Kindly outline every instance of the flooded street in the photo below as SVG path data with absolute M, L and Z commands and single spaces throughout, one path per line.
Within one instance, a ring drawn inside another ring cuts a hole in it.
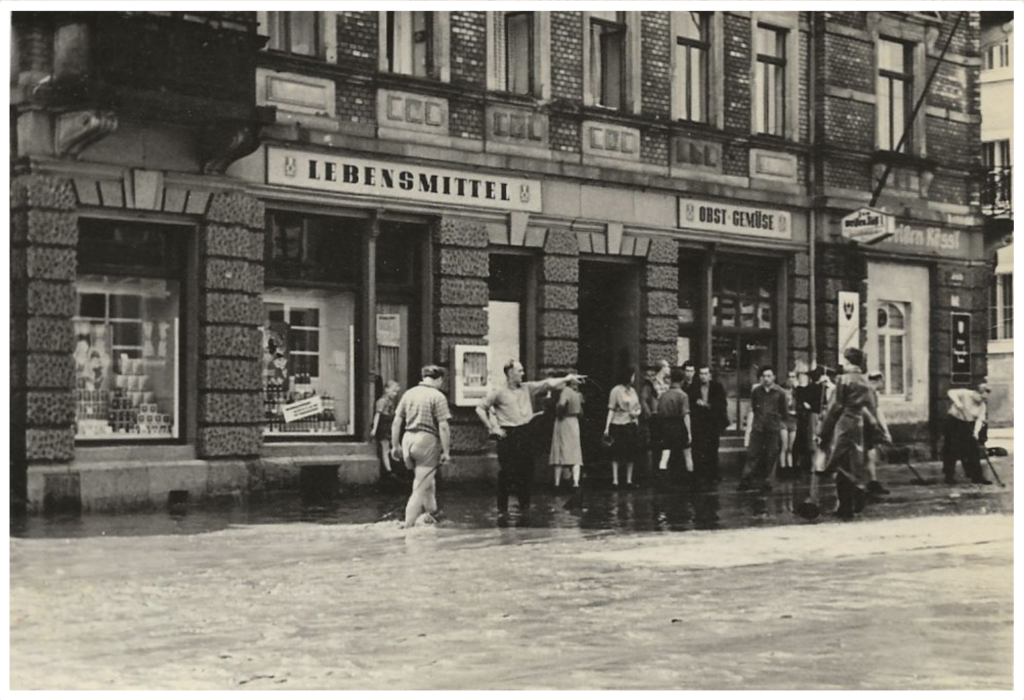
M 654 488 L 623 492 L 591 486 L 582 508 L 564 509 L 568 493 L 539 493 L 528 523 L 514 518 L 509 528 L 495 528 L 493 494 L 477 487 L 441 487 L 442 525 L 403 531 L 389 511 L 403 505 L 402 493 L 364 492 L 316 507 L 293 495 L 226 509 L 192 509 L 184 514 L 88 515 L 72 520 L 33 518 L 15 525 L 11 542 L 11 683 L 13 688 L 214 689 L 648 688 L 653 689 L 1009 689 L 1012 685 L 1012 488 L 913 486 L 894 467 L 881 474 L 892 493 L 849 524 L 825 515 L 809 526 L 788 511 L 791 498 L 803 496 L 778 487 L 766 500 L 738 493 L 728 481 L 713 494 L 689 495 Z M 1010 458 L 995 461 L 1005 480 L 1010 478 Z

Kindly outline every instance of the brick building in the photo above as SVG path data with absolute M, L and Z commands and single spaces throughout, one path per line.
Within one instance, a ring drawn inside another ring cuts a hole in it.
M 256 489 L 321 464 L 351 483 L 377 478 L 369 432 L 374 399 L 387 379 L 413 385 L 420 364 L 434 360 L 452 369 L 449 393 L 454 406 L 452 479 L 493 475 L 491 447 L 471 408 L 474 397 L 509 357 L 522 357 L 529 377 L 572 367 L 598 380 L 588 400 L 598 421 L 616 366 L 691 359 L 710 363 L 727 388 L 732 425 L 741 425 L 758 365 L 790 367 L 815 357 L 833 366 L 842 346 L 860 343 L 888 378 L 884 405 L 902 438 L 932 445 L 946 387 L 985 375 L 986 284 L 977 180 L 980 159 L 978 13 L 778 12 L 329 12 L 15 13 L 12 82 L 12 484 L 33 509 L 66 496 L 91 507 Z M 840 236 L 840 219 L 871 202 L 873 187 L 889 169 L 877 205 L 896 218 L 895 235 L 871 247 Z M 903 125 L 928 84 L 927 95 L 906 140 Z M 970 316 L 966 334 L 952 331 L 958 313 Z M 309 416 L 285 422 L 285 413 L 306 408 Z

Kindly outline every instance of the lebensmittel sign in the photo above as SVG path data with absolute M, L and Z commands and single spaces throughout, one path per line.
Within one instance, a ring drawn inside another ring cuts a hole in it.
M 464 171 L 289 149 L 271 146 L 267 150 L 267 183 L 332 193 L 370 196 L 492 209 L 531 212 L 542 212 L 541 184 L 539 180 L 505 177 L 469 171 Z
M 844 238 L 868 245 L 877 243 L 893 235 L 895 231 L 895 218 L 883 211 L 867 207 L 863 207 L 843 218 L 841 222 L 841 234 Z

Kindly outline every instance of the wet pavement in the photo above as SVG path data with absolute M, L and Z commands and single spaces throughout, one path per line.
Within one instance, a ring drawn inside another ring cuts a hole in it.
M 229 508 L 66 519 L 31 518 L 11 525 L 11 688 L 296 689 L 557 688 L 748 689 L 1008 689 L 1012 687 L 1012 457 L 993 460 L 1007 486 L 910 485 L 911 474 L 885 466 L 880 476 L 892 492 L 850 524 L 826 515 L 810 526 L 789 512 L 804 487 L 778 488 L 765 499 L 738 493 L 729 481 L 712 493 L 686 495 L 660 487 L 616 492 L 597 483 L 585 491 L 583 508 L 564 509 L 569 493 L 538 492 L 528 524 L 513 517 L 512 528 L 495 528 L 493 493 L 447 484 L 441 490 L 442 526 L 403 530 L 397 525 L 403 494 L 366 492 L 315 506 L 292 494 Z M 921 465 L 922 476 L 936 478 L 937 465 Z

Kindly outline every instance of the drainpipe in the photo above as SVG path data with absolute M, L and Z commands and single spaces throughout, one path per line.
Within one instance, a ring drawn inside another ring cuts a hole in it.
M 821 57 L 816 52 L 819 24 L 819 12 L 811 11 L 809 15 L 810 23 L 810 51 L 808 96 L 811 113 L 809 121 L 809 140 L 811 147 L 811 158 L 808 176 L 808 188 L 811 200 L 809 220 L 809 241 L 808 245 L 809 261 L 809 318 L 810 356 L 812 361 L 817 360 L 816 285 L 816 246 L 818 211 L 817 173 L 819 154 L 816 125 L 818 108 L 816 83 L 818 72 L 818 61 Z

